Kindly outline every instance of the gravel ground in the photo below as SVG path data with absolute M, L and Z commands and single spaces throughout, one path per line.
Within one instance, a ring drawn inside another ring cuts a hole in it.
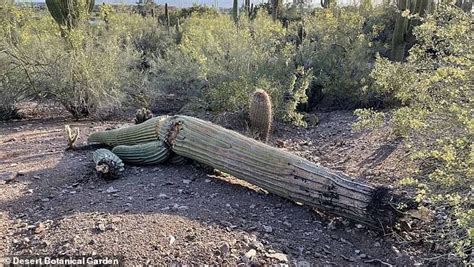
M 275 196 L 245 182 L 223 174 L 209 174 L 194 164 L 139 167 L 127 165 L 123 175 L 119 180 L 105 181 L 95 175 L 91 155 L 93 150 L 85 145 L 86 138 L 92 132 L 126 124 L 124 121 L 97 122 L 91 121 L 69 121 L 65 119 L 44 119 L 13 122 L 0 124 L 0 255 L 64 254 L 69 255 L 118 255 L 124 258 L 126 265 L 174 263 L 202 264 L 261 265 L 276 263 L 349 266 L 380 265 L 412 265 L 419 260 L 419 254 L 400 246 L 391 237 L 367 229 L 361 225 L 333 217 Z M 351 132 L 351 123 L 355 120 L 349 112 L 320 113 L 321 124 L 304 129 L 277 125 L 270 144 L 293 152 L 308 159 L 347 173 L 359 180 L 375 183 L 391 184 L 399 177 L 404 153 L 397 140 L 391 139 L 388 133 L 383 131 L 369 134 Z M 64 123 L 80 128 L 79 150 L 65 151 Z

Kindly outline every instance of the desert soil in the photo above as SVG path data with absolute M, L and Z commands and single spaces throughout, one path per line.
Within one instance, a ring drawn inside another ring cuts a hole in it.
M 174 263 L 201 264 L 261 265 L 275 263 L 351 266 L 380 265 L 412 265 L 421 261 L 422 254 L 396 242 L 392 235 L 370 230 L 359 224 L 347 221 L 286 200 L 240 180 L 225 175 L 209 174 L 195 164 L 147 166 L 128 166 L 119 180 L 107 181 L 96 176 L 91 156 L 93 148 L 86 146 L 87 135 L 93 132 L 124 125 L 132 121 L 74 121 L 67 117 L 35 120 L 31 119 L 0 124 L 0 255 L 64 254 L 69 255 L 122 255 L 126 265 Z M 355 119 L 350 112 L 339 112 L 320 113 L 320 125 L 300 129 L 278 125 L 270 143 L 328 167 L 347 173 L 359 180 L 373 183 L 392 184 L 400 175 L 404 154 L 399 142 L 383 131 L 372 133 L 354 133 L 350 128 Z M 74 151 L 65 151 L 64 124 L 80 128 L 79 148 Z M 218 119 L 225 127 L 229 120 Z

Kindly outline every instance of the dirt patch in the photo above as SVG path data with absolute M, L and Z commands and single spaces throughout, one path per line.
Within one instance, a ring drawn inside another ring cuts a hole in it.
M 65 150 L 64 123 L 81 129 L 78 145 L 85 145 L 85 140 L 89 133 L 127 123 L 123 121 L 105 122 L 52 120 L 42 121 L 23 121 L 0 124 L 0 255 L 16 254 L 123 255 L 127 264 L 189 263 L 202 264 L 266 264 L 284 262 L 294 263 L 301 262 L 338 265 L 363 265 L 384 262 L 400 265 L 412 265 L 417 259 L 411 251 L 405 251 L 387 237 L 345 220 L 328 216 L 273 195 L 247 183 L 225 175 L 209 175 L 193 164 L 138 167 L 127 165 L 122 178 L 114 181 L 104 181 L 95 175 L 92 160 L 92 149 Z M 396 180 L 400 172 L 396 164 L 404 156 L 398 141 L 371 135 L 352 133 L 350 126 L 354 118 L 350 113 L 334 112 L 321 115 L 321 125 L 304 130 L 278 125 L 270 143 L 326 166 L 343 171 L 359 179 L 376 183 L 386 183 L 387 179 Z

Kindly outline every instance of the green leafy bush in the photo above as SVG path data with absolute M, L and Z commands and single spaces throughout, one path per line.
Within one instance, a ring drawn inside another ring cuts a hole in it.
M 429 238 L 440 247 L 452 247 L 460 258 L 465 258 L 473 244 L 474 232 L 474 210 L 472 205 L 474 198 L 474 133 L 473 100 L 474 93 L 472 81 L 474 56 L 472 46 L 474 42 L 471 15 L 454 6 L 443 5 L 437 9 L 433 15 L 427 17 L 425 22 L 414 29 L 417 42 L 409 52 L 409 56 L 406 63 L 394 63 L 382 58 L 377 59 L 376 66 L 371 74 L 376 83 L 376 90 L 383 94 L 391 95 L 403 105 L 394 112 L 391 122 L 397 134 L 406 137 L 415 161 L 421 163 L 421 172 L 416 172 L 409 180 L 419 189 L 417 199 L 434 203 L 430 207 L 437 212 L 442 208 L 448 213 L 448 218 L 439 232 L 432 232 Z M 372 115 L 361 119 L 373 119 Z M 449 251 L 438 251 L 449 255 Z M 359 111 L 363 116 L 369 113 Z

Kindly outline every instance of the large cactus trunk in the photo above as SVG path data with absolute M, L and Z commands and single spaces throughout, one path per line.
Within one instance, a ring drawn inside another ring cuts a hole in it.
M 77 26 L 81 18 L 82 17 L 86 18 L 90 13 L 93 9 L 96 0 L 46 0 L 46 5 L 52 16 L 59 25 L 64 26 L 69 30 Z
M 125 161 L 138 164 L 151 164 L 165 162 L 172 151 L 180 156 L 189 158 L 259 186 L 268 191 L 286 198 L 328 211 L 332 213 L 358 221 L 374 227 L 391 226 L 395 223 L 400 213 L 393 208 L 397 203 L 388 189 L 381 187 L 373 187 L 369 185 L 352 181 L 350 177 L 323 167 L 285 151 L 275 148 L 209 122 L 186 116 L 178 116 L 168 117 L 164 116 L 151 119 L 141 124 L 125 128 L 92 134 L 88 140 L 95 143 L 104 143 L 115 147 L 112 151 Z
M 176 116 L 168 119 L 166 123 L 161 126 L 160 139 L 165 141 L 176 154 L 193 159 L 261 187 L 280 196 L 315 207 L 327 210 L 335 214 L 350 218 L 372 226 L 393 224 L 396 214 L 387 202 L 388 190 L 351 181 L 350 177 L 340 173 L 335 172 L 292 154 L 269 146 L 211 123 L 187 116 Z

